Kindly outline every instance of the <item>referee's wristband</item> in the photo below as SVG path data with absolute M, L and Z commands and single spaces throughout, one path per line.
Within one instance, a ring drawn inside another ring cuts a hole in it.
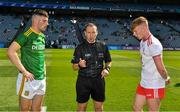
M 106 66 L 105 68 L 109 73 L 110 69 L 110 66 Z
M 169 76 L 164 80 L 166 81 L 170 80 L 170 76 Z

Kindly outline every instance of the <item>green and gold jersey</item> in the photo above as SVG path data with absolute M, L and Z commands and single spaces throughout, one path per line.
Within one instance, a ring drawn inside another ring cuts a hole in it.
M 45 57 L 44 53 L 45 47 L 45 36 L 44 34 L 35 32 L 32 28 L 29 28 L 29 29 L 18 36 L 15 41 L 21 46 L 21 61 L 23 65 L 26 69 L 27 70 L 33 74 L 35 79 L 37 80 L 41 80 L 44 79 L 45 73 Z

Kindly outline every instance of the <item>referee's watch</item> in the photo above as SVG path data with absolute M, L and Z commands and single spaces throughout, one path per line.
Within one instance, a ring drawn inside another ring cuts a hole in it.
M 105 68 L 109 73 L 110 69 L 110 66 L 106 66 Z

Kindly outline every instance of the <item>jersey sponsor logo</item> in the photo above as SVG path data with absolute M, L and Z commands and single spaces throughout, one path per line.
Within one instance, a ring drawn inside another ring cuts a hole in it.
M 45 40 L 42 38 L 37 38 L 36 42 L 37 40 L 38 44 L 39 42 L 45 44 Z
M 32 45 L 32 50 L 44 50 L 45 49 L 45 45 Z
M 42 38 L 39 37 L 31 43 L 34 44 L 32 46 L 32 50 L 44 50 L 45 49 L 45 45 L 43 44 L 45 44 L 45 40 Z

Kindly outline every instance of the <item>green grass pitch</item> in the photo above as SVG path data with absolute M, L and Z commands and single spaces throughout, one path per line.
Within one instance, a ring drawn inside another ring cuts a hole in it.
M 137 51 L 124 51 L 126 50 L 118 51 L 112 50 L 111 53 L 113 62 L 110 74 L 106 79 L 106 100 L 104 104 L 104 111 L 132 111 L 132 104 L 136 88 L 137 85 L 140 79 L 140 74 L 141 68 L 139 52 Z M 47 76 L 47 91 L 44 102 L 44 105 L 47 106 L 47 111 L 76 111 L 76 102 L 75 85 L 77 76 L 77 72 L 73 71 L 71 66 L 72 66 L 70 62 L 72 58 L 73 53 L 74 49 L 66 49 L 68 50 L 60 49 L 47 49 L 46 52 Z M 11 62 L 7 59 L 6 52 L 7 49 L 0 49 L 0 111 L 18 111 L 18 96 L 16 96 L 16 77 L 18 72 L 15 66 L 11 64 Z M 164 55 L 163 59 L 166 67 L 171 77 L 171 84 L 167 86 L 166 91 L 167 89 L 166 98 L 162 102 L 160 111 L 180 111 L 180 96 L 179 98 L 180 90 L 179 84 L 180 82 L 180 51 L 163 51 Z M 92 100 L 90 100 L 88 106 L 88 111 L 93 111 L 93 107 Z

